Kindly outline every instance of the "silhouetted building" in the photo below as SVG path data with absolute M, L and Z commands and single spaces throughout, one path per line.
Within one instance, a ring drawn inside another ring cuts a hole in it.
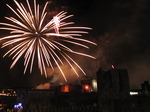
M 97 73 L 97 82 L 94 78 L 94 80 L 89 77 L 84 77 L 81 81 L 81 85 L 74 85 L 70 84 L 62 85 L 53 85 L 50 89 L 46 90 L 29 89 L 25 89 L 14 91 L 10 89 L 2 90 L 1 93 L 0 98 L 2 102 L 0 102 L 0 109 L 5 105 L 9 108 L 13 108 L 13 104 L 14 105 L 14 109 L 18 110 L 18 107 L 24 110 L 21 112 L 150 112 L 150 98 L 149 94 L 150 90 L 150 86 L 148 81 L 143 81 L 145 82 L 141 84 L 142 88 L 141 90 L 130 90 L 129 88 L 129 84 L 128 73 L 126 69 L 114 69 L 113 67 L 113 69 L 106 71 L 99 69 Z M 98 86 L 98 90 L 97 92 L 97 88 Z
M 128 73 L 126 69 L 112 69 L 108 71 L 104 71 L 101 69 L 99 69 L 97 73 L 97 77 L 98 91 L 99 110 L 99 112 L 118 112 L 125 111 L 125 108 L 121 107 L 125 105 L 128 100 L 126 99 L 126 102 L 125 99 L 123 104 L 123 99 L 128 98 L 130 89 L 129 88 L 129 84 Z
M 54 93 L 57 91 L 51 90 L 19 90 L 18 95 L 18 102 L 22 102 L 23 106 L 23 112 L 98 112 L 98 102 L 97 93 L 91 93 L 73 92 L 64 92 Z
M 129 89 L 129 84 L 128 73 L 126 69 L 112 69 L 108 71 L 104 71 L 101 69 L 99 69 L 97 73 L 97 78 L 98 88 L 98 92 L 101 98 L 121 98 L 126 97 L 129 95 L 130 87 Z
M 144 81 L 141 85 L 143 94 L 147 96 L 150 96 L 150 85 L 148 81 Z

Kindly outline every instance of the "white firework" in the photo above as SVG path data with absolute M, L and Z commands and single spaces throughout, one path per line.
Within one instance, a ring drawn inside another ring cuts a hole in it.
M 95 43 L 78 37 L 81 37 L 83 33 L 88 33 L 83 29 L 90 29 L 92 28 L 84 27 L 71 27 L 70 25 L 74 24 L 74 22 L 65 22 L 66 19 L 71 17 L 74 15 L 65 15 L 68 13 L 63 11 L 59 13 L 46 23 L 45 24 L 46 20 L 47 14 L 46 10 L 48 3 L 47 1 L 42 10 L 40 10 L 40 6 L 36 2 L 36 0 L 34 0 L 33 9 L 31 6 L 28 0 L 26 0 L 27 5 L 27 9 L 22 3 L 19 3 L 15 0 L 14 1 L 17 6 L 17 10 L 13 9 L 10 5 L 6 4 L 12 11 L 17 17 L 18 18 L 10 17 L 4 17 L 12 23 L 0 23 L 2 25 L 3 25 L 0 29 L 6 30 L 10 30 L 10 34 L 11 35 L 0 38 L 0 40 L 7 40 L 2 44 L 2 48 L 12 45 L 14 46 L 6 52 L 3 57 L 7 55 L 12 57 L 13 62 L 10 67 L 11 68 L 15 67 L 14 66 L 21 57 L 24 56 L 24 74 L 29 66 L 30 72 L 32 72 L 34 63 L 35 61 L 35 56 L 37 56 L 38 63 L 38 67 L 42 75 L 43 73 L 47 78 L 47 74 L 46 67 L 51 67 L 53 71 L 54 69 L 54 65 L 58 67 L 65 80 L 67 81 L 67 80 L 63 71 L 60 67 L 63 63 L 62 59 L 66 61 L 77 75 L 78 76 L 79 76 L 72 64 L 76 65 L 81 71 L 85 74 L 85 73 L 82 69 L 67 53 L 68 52 L 89 57 L 94 59 L 94 57 L 90 55 L 79 52 L 77 52 L 73 50 L 64 44 L 62 43 L 64 42 L 83 47 L 88 49 L 89 47 L 81 43 L 87 43 L 91 44 L 96 45 Z

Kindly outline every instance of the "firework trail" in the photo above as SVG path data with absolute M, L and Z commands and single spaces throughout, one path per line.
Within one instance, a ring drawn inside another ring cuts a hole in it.
M 59 33 L 60 22 L 59 17 L 55 16 L 54 18 L 55 30 L 56 34 L 60 34 Z
M 73 16 L 74 15 L 66 15 L 67 12 L 63 12 L 63 11 L 54 16 L 52 20 L 51 20 L 46 23 L 46 19 L 47 15 L 46 8 L 48 4 L 48 2 L 46 2 L 42 10 L 40 10 L 40 6 L 36 2 L 36 0 L 34 0 L 33 9 L 31 6 L 28 0 L 26 0 L 27 5 L 27 9 L 22 3 L 19 3 L 15 0 L 14 1 L 18 9 L 14 10 L 10 5 L 6 4 L 17 17 L 17 19 L 13 17 L 5 17 L 6 19 L 10 21 L 10 23 L 0 23 L 2 26 L 0 29 L 6 30 L 10 31 L 10 35 L 0 38 L 0 40 L 5 40 L 2 45 L 2 48 L 12 45 L 14 46 L 6 52 L 3 57 L 8 56 L 12 56 L 13 61 L 10 67 L 10 69 L 14 67 L 14 66 L 21 57 L 24 56 L 24 74 L 25 74 L 28 67 L 29 67 L 31 74 L 35 61 L 35 57 L 37 57 L 37 61 L 39 70 L 40 70 L 41 74 L 44 74 L 47 78 L 47 74 L 46 67 L 51 67 L 53 71 L 54 69 L 54 65 L 58 67 L 65 80 L 67 81 L 67 80 L 63 71 L 60 67 L 63 63 L 62 59 L 64 59 L 70 66 L 77 75 L 78 76 L 77 72 L 73 66 L 73 64 L 76 65 L 85 75 L 85 73 L 81 68 L 67 53 L 68 52 L 74 53 L 75 54 L 82 55 L 87 57 L 94 58 L 93 56 L 79 52 L 77 52 L 73 50 L 64 44 L 63 45 L 64 42 L 79 46 L 86 48 L 90 48 L 89 47 L 81 43 L 85 42 L 91 44 L 96 45 L 95 43 L 78 37 L 83 35 L 80 34 L 88 33 L 86 31 L 82 31 L 82 30 L 91 29 L 87 27 L 71 27 L 69 26 L 75 23 L 71 22 L 65 22 L 64 20 Z

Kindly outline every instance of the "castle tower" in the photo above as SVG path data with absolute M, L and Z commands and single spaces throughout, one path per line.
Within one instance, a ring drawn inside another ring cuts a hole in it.
M 129 94 L 130 89 L 129 86 L 129 81 L 127 69 L 112 69 L 108 71 L 104 71 L 101 69 L 99 69 L 97 73 L 97 78 L 98 88 L 98 92 L 100 96 L 100 97 L 105 98 L 112 98 L 110 97 L 116 98 L 120 98 L 127 97 Z

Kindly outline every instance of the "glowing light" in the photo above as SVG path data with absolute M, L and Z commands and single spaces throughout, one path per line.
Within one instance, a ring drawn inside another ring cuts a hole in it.
M 92 81 L 92 90 L 95 92 L 97 92 L 97 82 L 94 78 Z
M 69 85 L 64 85 L 62 88 L 62 92 L 69 92 Z
M 14 106 L 15 109 L 19 109 L 23 108 L 22 103 L 19 103 L 15 105 Z
M 87 93 L 91 92 L 91 89 L 89 85 L 88 84 L 84 84 L 86 85 L 83 85 L 83 92 L 89 92 Z
M 138 95 L 138 92 L 130 92 L 130 95 Z
M 84 27 L 71 27 L 70 25 L 74 24 L 74 22 L 65 22 L 66 19 L 72 17 L 73 15 L 66 16 L 67 12 L 63 12 L 63 11 L 59 13 L 51 20 L 46 23 L 47 12 L 45 11 L 48 4 L 48 2 L 47 2 L 42 10 L 40 10 L 39 6 L 40 5 L 36 3 L 36 0 L 34 0 L 34 4 L 33 9 L 30 5 L 29 1 L 27 0 L 26 0 L 27 6 L 26 8 L 22 3 L 19 3 L 15 0 L 14 1 L 18 9 L 14 10 L 11 6 L 7 4 L 7 5 L 17 17 L 18 18 L 10 17 L 4 17 L 12 23 L 0 23 L 4 27 L 0 27 L 0 29 L 6 30 L 10 31 L 11 35 L 3 37 L 0 40 L 7 40 L 2 44 L 2 48 L 12 45 L 13 47 L 5 53 L 3 57 L 8 56 L 12 56 L 13 63 L 11 64 L 10 68 L 13 68 L 20 58 L 24 56 L 24 73 L 25 75 L 27 69 L 30 68 L 30 73 L 32 72 L 36 57 L 37 57 L 38 68 L 40 69 L 41 74 L 45 74 L 47 78 L 47 74 L 46 67 L 51 67 L 52 70 L 54 70 L 54 66 L 58 67 L 65 80 L 67 81 L 67 80 L 63 71 L 60 66 L 63 65 L 63 60 L 65 60 L 70 66 L 77 75 L 78 76 L 77 72 L 71 64 L 75 65 L 85 74 L 81 67 L 66 53 L 69 52 L 95 59 L 93 56 L 79 52 L 77 52 L 73 50 L 64 44 L 63 43 L 67 43 L 83 47 L 89 49 L 89 47 L 83 44 L 84 43 L 82 42 L 91 44 L 96 45 L 95 43 L 85 39 L 79 38 L 82 34 L 87 33 L 87 31 L 81 31 L 84 30 L 88 30 L 92 28 Z
M 88 90 L 89 88 L 89 86 L 87 85 L 85 85 L 85 89 Z
M 114 65 L 111 65 L 112 69 L 115 69 Z

